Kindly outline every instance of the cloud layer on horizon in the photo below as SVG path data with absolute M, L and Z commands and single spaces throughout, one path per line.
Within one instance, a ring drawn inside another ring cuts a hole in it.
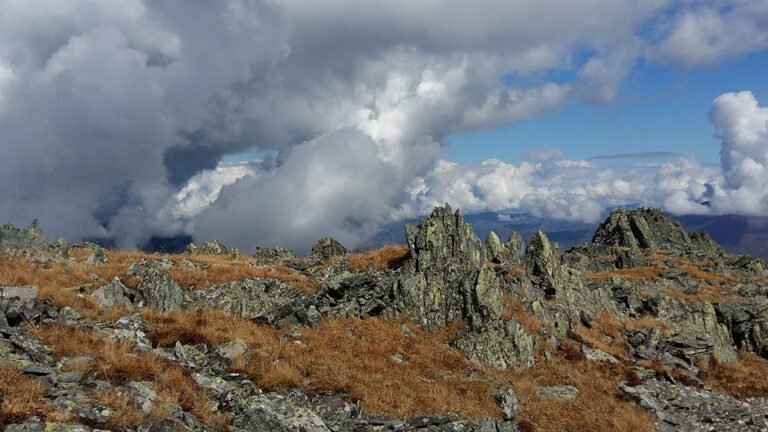
M 757 2 L 592 0 L 585 2 L 557 1 L 544 8 L 537 2 L 392 1 L 377 4 L 331 0 L 314 7 L 298 0 L 257 0 L 144 2 L 140 0 L 39 1 L 0 0 L 0 139 L 4 156 L 0 164 L 0 219 L 22 223 L 36 216 L 50 233 L 71 238 L 110 236 L 122 246 L 136 246 L 151 236 L 190 233 L 201 239 L 214 237 L 248 251 L 258 244 L 306 249 L 317 238 L 331 234 L 352 247 L 373 233 L 383 223 L 428 212 L 432 205 L 448 201 L 466 210 L 526 209 L 538 214 L 584 221 L 597 220 L 607 206 L 632 203 L 662 205 L 675 212 L 708 212 L 737 207 L 746 213 L 766 212 L 766 205 L 732 207 L 741 194 L 763 192 L 766 162 L 757 153 L 765 141 L 764 110 L 742 93 L 717 98 L 711 120 L 723 134 L 723 170 L 701 166 L 691 157 L 657 167 L 605 169 L 584 161 L 558 161 L 557 149 L 541 150 L 517 166 L 492 159 L 478 166 L 463 166 L 438 159 L 448 135 L 506 126 L 524 118 L 539 117 L 575 103 L 609 104 L 638 59 L 671 63 L 687 69 L 767 48 L 768 9 Z M 224 167 L 221 157 L 255 148 L 276 156 L 253 164 Z M 573 80 L 558 83 L 546 80 L 549 71 L 572 71 Z M 751 127 L 738 124 L 743 115 L 755 119 Z M 744 137 L 747 129 L 758 138 Z

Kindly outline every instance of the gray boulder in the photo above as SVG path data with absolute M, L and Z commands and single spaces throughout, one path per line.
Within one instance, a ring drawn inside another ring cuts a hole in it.
M 106 254 L 102 248 L 97 246 L 97 247 L 93 249 L 91 253 L 86 260 L 85 264 L 92 264 L 103 265 L 108 263 L 108 258 Z
M 296 255 L 290 250 L 280 247 L 269 248 L 257 247 L 256 251 L 253 256 L 256 259 L 258 263 L 263 265 L 277 263 L 287 260 L 296 259 Z
M 605 221 L 601 223 L 594 235 L 592 242 L 597 244 L 612 245 L 633 249 L 637 248 L 655 250 L 659 249 L 692 250 L 703 252 L 722 253 L 722 249 L 705 233 L 699 233 L 693 234 L 693 238 L 686 232 L 678 221 L 674 220 L 661 210 L 657 208 L 640 208 L 631 210 L 621 209 L 613 211 Z
M 488 235 L 484 243 L 487 260 L 497 264 L 503 264 L 511 266 L 520 264 L 523 258 L 525 251 L 525 240 L 516 232 L 512 232 L 509 239 L 506 243 L 502 243 L 497 235 L 492 230 Z
M 7 299 L 13 298 L 17 298 L 21 300 L 32 299 L 36 298 L 38 296 L 39 290 L 37 286 L 16 286 L 12 287 L 0 286 L 0 298 Z
M 66 240 L 61 239 L 49 244 L 45 235 L 35 218 L 27 227 L 20 229 L 9 223 L 0 228 L 0 254 L 8 256 L 29 256 L 45 260 L 50 260 L 64 258 L 68 257 L 69 244 Z
M 137 289 L 134 302 L 136 307 L 146 307 L 164 312 L 170 312 L 179 309 L 182 305 L 183 299 L 181 287 L 177 284 L 169 274 L 159 271 L 156 266 L 148 266 L 141 274 L 141 281 Z
M 184 252 L 187 253 L 212 254 L 226 255 L 230 253 L 229 249 L 220 242 L 214 239 L 199 246 L 193 243 L 187 245 Z
M 717 305 L 717 314 L 719 319 L 728 329 L 737 347 L 741 349 L 755 353 L 768 359 L 768 298 L 758 297 L 748 301 L 738 302 L 725 302 Z
M 116 307 L 132 308 L 133 306 L 129 297 L 128 296 L 129 289 L 123 285 L 118 277 L 114 277 L 110 283 L 95 290 L 91 293 L 91 297 L 97 301 L 102 309 L 110 309 Z
M 218 308 L 232 315 L 245 317 L 263 323 L 274 324 L 292 314 L 297 308 L 296 299 L 299 307 L 305 299 L 304 295 L 289 283 L 274 279 L 256 278 L 250 278 L 217 285 L 191 293 L 195 307 L 203 308 L 208 307 Z
M 502 418 L 506 421 L 513 420 L 518 414 L 520 410 L 520 404 L 512 388 L 508 386 L 504 386 L 498 388 L 493 395 L 494 400 L 502 410 Z
M 348 255 L 351 252 L 334 239 L 329 237 L 318 240 L 312 248 L 309 257 L 311 261 L 323 262 L 331 259 Z
M 432 330 L 439 328 L 453 321 L 463 319 L 467 321 L 471 329 L 481 328 L 483 324 L 500 318 L 502 309 L 502 293 L 499 285 L 500 280 L 493 270 L 485 265 L 484 245 L 464 220 L 460 212 L 453 213 L 447 204 L 434 210 L 429 217 L 421 220 L 418 227 L 409 224 L 406 228 L 406 235 L 410 251 L 399 278 L 395 282 L 395 301 L 399 308 L 423 327 Z

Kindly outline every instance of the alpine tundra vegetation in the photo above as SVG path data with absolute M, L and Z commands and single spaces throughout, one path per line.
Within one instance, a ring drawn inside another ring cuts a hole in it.
M 377 431 L 537 431 L 766 430 L 768 426 L 768 270 L 761 259 L 727 253 L 704 232 L 687 232 L 659 208 L 616 209 L 597 229 L 591 242 L 563 252 L 540 230 L 527 242 L 515 232 L 504 242 L 492 231 L 483 242 L 459 213 L 446 204 L 405 230 L 405 244 L 354 253 L 330 237 L 319 240 L 305 259 L 284 248 L 258 248 L 252 256 L 213 240 L 175 255 L 106 249 L 94 243 L 49 242 L 35 221 L 22 230 L 9 224 L 0 229 L 0 424 L 8 431 Z

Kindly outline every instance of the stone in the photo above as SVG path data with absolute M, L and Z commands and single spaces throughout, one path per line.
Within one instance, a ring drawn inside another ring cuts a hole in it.
M 86 264 L 90 264 L 103 265 L 108 263 L 108 257 L 102 248 L 97 246 L 97 247 L 93 249 L 91 253 L 88 257 L 85 262 Z
M 183 301 L 181 288 L 173 279 L 169 274 L 160 271 L 153 268 L 148 268 L 141 274 L 141 281 L 136 291 L 135 306 L 139 308 L 146 307 L 163 312 L 170 312 L 180 308 Z
M 562 399 L 575 399 L 579 392 L 577 388 L 573 386 L 569 385 L 564 385 L 560 386 L 556 386 L 542 387 L 537 389 L 537 393 L 542 396 L 549 397 L 556 397 Z
M 707 387 L 693 387 L 662 379 L 653 378 L 655 374 L 651 373 L 649 378 L 645 378 L 641 385 L 631 386 L 626 383 L 620 383 L 619 388 L 636 399 L 639 405 L 647 410 L 655 422 L 656 430 L 663 431 L 724 431 L 728 432 L 747 431 L 768 431 L 768 404 L 764 398 L 747 399 L 743 401 L 721 393 Z
M 418 227 L 407 225 L 406 232 L 410 253 L 396 282 L 394 295 L 397 308 L 409 315 L 412 319 L 426 329 L 434 330 L 458 319 L 465 319 L 472 329 L 482 327 L 485 322 L 500 318 L 502 306 L 502 296 L 499 279 L 494 270 L 485 265 L 484 245 L 464 220 L 460 212 L 453 213 L 447 204 L 434 210 L 429 217 L 421 220 Z
M 494 401 L 502 409 L 502 418 L 506 421 L 512 420 L 517 416 L 520 411 L 520 405 L 515 393 L 510 386 L 503 386 L 496 389 L 493 394 Z
M 251 352 L 250 348 L 246 342 L 239 338 L 235 338 L 235 339 L 217 348 L 216 353 L 227 360 L 231 363 L 237 360 L 244 360 L 246 363 L 250 360 Z
M 588 360 L 594 361 L 607 362 L 614 364 L 618 364 L 619 360 L 607 353 L 601 350 L 594 348 L 589 347 L 583 344 L 581 347 L 582 352 Z
M 731 302 L 724 302 L 717 305 L 717 314 L 719 321 L 725 325 L 738 348 L 744 350 L 752 352 L 768 359 L 768 298 L 758 297 L 747 301 Z
M 312 248 L 309 257 L 310 260 L 318 262 L 323 262 L 331 259 L 348 255 L 350 251 L 333 238 L 329 237 L 325 237 L 325 238 L 318 240 Z
M 679 222 L 671 218 L 659 208 L 639 208 L 631 210 L 623 209 L 614 210 L 609 216 L 598 228 L 593 237 L 592 242 L 596 244 L 613 245 L 632 249 L 636 248 L 654 250 L 660 249 L 686 251 L 693 251 L 722 254 L 723 250 L 706 233 L 687 233 Z
M 279 263 L 286 260 L 296 259 L 296 255 L 290 250 L 280 247 L 267 248 L 258 246 L 253 256 L 260 265 Z
M 187 253 L 212 254 L 224 255 L 230 254 L 230 251 L 220 242 L 214 239 L 198 246 L 193 243 L 188 244 L 183 252 Z
M 539 229 L 534 235 L 525 250 L 524 261 L 525 270 L 530 274 L 541 278 L 545 284 L 553 290 L 560 285 L 560 280 L 562 277 L 562 268 L 559 249 L 549 241 L 546 235 Z M 549 293 L 554 295 L 554 292 Z
M 492 230 L 486 238 L 484 245 L 487 259 L 492 262 L 498 264 L 502 264 L 511 266 L 520 264 L 523 258 L 525 250 L 525 240 L 516 232 L 512 232 L 509 239 L 506 243 L 502 243 L 496 234 Z
M 0 297 L 4 299 L 17 298 L 21 300 L 33 299 L 37 298 L 40 289 L 36 286 L 28 285 L 26 286 L 13 286 L 15 287 L 0 286 Z
M 690 361 L 697 359 L 708 360 L 711 355 L 715 355 L 721 362 L 732 362 L 738 360 L 738 356 L 733 347 L 733 342 L 727 326 L 718 321 L 718 316 L 712 304 L 704 302 L 696 302 L 690 305 L 679 299 L 674 299 L 662 294 L 648 298 L 648 302 L 656 317 L 670 324 L 669 334 L 660 341 L 661 349 L 683 359 Z
M 471 360 L 483 363 L 502 370 L 510 369 L 523 370 L 531 366 L 534 360 L 535 339 L 520 326 L 515 320 L 497 321 L 485 328 L 463 334 L 456 342 L 456 346 L 468 356 Z
M 264 324 L 274 324 L 292 314 L 296 308 L 294 300 L 298 300 L 299 304 L 303 304 L 306 296 L 294 288 L 292 284 L 274 279 L 256 278 L 245 279 L 216 285 L 203 290 L 198 290 L 191 293 L 195 307 L 211 307 L 220 309 L 232 315 L 245 317 Z
M 93 291 L 90 296 L 97 301 L 101 309 L 110 309 L 117 307 L 132 308 L 133 306 L 129 298 L 126 294 L 128 292 L 128 288 L 124 286 L 118 277 L 114 277 L 110 283 Z

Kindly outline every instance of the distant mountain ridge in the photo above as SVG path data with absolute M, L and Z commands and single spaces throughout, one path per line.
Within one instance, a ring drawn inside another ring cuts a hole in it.
M 528 241 L 539 228 L 545 232 L 550 240 L 558 243 L 562 250 L 590 242 L 599 224 L 592 224 L 539 217 L 526 213 L 511 214 L 495 212 L 483 212 L 465 215 L 465 220 L 470 223 L 474 232 L 483 239 L 492 231 L 505 241 L 513 231 L 518 232 Z M 675 217 L 687 231 L 702 231 L 708 234 L 729 253 L 750 255 L 768 261 L 768 217 L 731 215 L 683 215 Z M 390 243 L 403 244 L 405 240 L 403 229 L 403 223 L 418 223 L 417 219 L 387 224 L 374 238 L 364 244 L 360 249 L 369 249 Z

